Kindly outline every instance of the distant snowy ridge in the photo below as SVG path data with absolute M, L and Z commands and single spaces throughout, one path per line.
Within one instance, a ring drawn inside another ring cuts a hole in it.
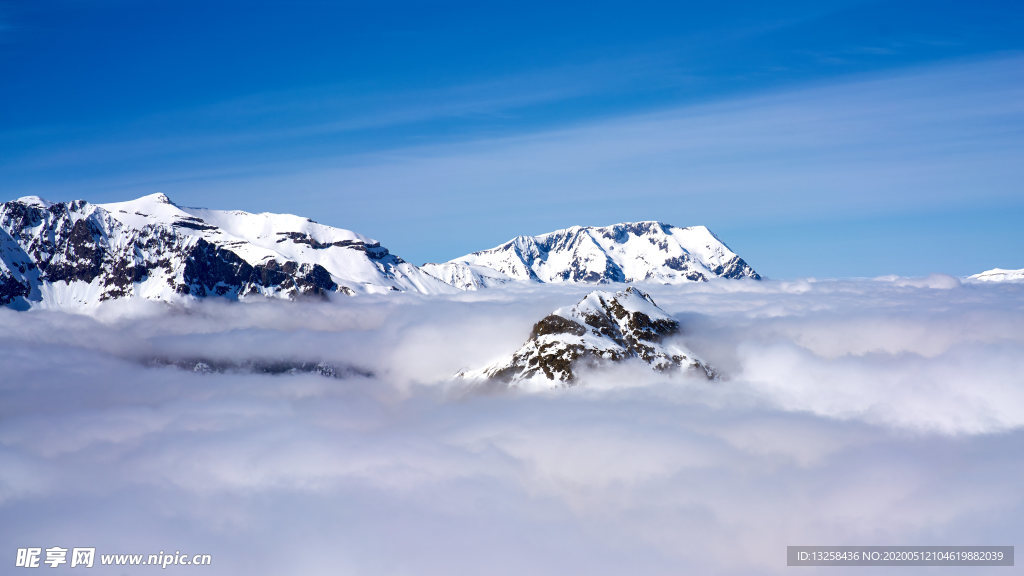
M 633 360 L 649 366 L 652 370 L 665 373 L 689 370 L 711 379 L 716 378 L 715 372 L 679 343 L 670 340 L 680 332 L 679 322 L 657 306 L 649 295 L 633 287 L 618 292 L 594 291 L 572 306 L 557 309 L 534 325 L 527 341 L 513 354 L 480 369 L 459 372 L 456 377 L 472 381 L 492 381 L 511 385 L 547 388 L 576 384 L 580 367 Z
M 995 268 L 976 274 L 967 277 L 967 281 L 982 282 L 1024 282 L 1024 269 L 1011 270 Z
M 454 291 L 451 287 L 392 254 L 378 242 L 351 231 L 318 224 L 310 219 L 284 214 L 262 214 L 180 207 L 159 193 L 124 202 L 97 205 L 82 200 L 52 204 L 34 196 L 0 204 L 0 305 L 70 308 L 87 307 L 107 299 L 140 298 L 165 301 L 212 296 L 238 298 L 253 295 L 292 298 L 303 295 L 321 296 L 331 293 L 355 294 L 406 291 L 429 293 Z
M 472 253 L 445 263 L 423 265 L 425 271 L 463 290 L 473 290 L 510 282 L 573 283 L 646 282 L 672 284 L 707 281 L 712 278 L 747 279 L 759 280 L 760 276 L 741 258 L 704 226 L 680 228 L 659 222 L 647 221 L 599 227 L 573 227 L 537 236 L 519 236 L 495 248 Z
M 507 284 L 517 280 L 513 278 L 486 266 L 452 262 L 438 264 L 432 263 L 425 264 L 420 268 L 425 272 L 450 285 L 463 290 L 475 290 L 483 288 L 490 288 Z

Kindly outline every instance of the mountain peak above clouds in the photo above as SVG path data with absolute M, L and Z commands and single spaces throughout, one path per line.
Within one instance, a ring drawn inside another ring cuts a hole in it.
M 31 307 L 84 308 L 105 300 L 135 298 L 166 301 L 209 296 L 237 298 L 255 295 L 290 298 L 306 295 L 377 293 L 393 291 L 450 292 L 452 288 L 394 255 L 376 241 L 351 231 L 332 227 L 295 215 L 215 210 L 180 207 L 160 192 L 124 202 L 93 204 L 83 200 L 51 203 L 34 196 L 0 204 L 0 304 L 24 308 Z
M 497 247 L 472 253 L 441 264 L 426 264 L 422 269 L 461 289 L 468 290 L 516 281 L 546 283 L 577 283 L 646 282 L 672 284 L 707 281 L 712 278 L 746 279 L 759 280 L 761 276 L 707 228 L 702 226 L 680 228 L 655 221 L 641 221 L 594 227 L 575 226 L 536 236 L 519 236 Z
M 617 292 L 595 290 L 572 306 L 557 309 L 534 325 L 528 339 L 516 352 L 481 369 L 461 372 L 458 376 L 467 380 L 493 381 L 514 385 L 537 385 L 551 387 L 576 384 L 580 367 L 631 360 L 643 363 L 656 372 L 695 370 L 710 379 L 715 377 L 714 371 L 683 346 L 668 340 L 680 333 L 680 323 L 660 308 L 648 294 L 633 286 Z

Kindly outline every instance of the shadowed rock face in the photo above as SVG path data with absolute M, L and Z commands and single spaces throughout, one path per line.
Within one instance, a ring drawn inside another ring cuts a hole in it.
M 530 381 L 547 381 L 555 385 L 571 385 L 578 381 L 578 368 L 585 365 L 598 366 L 605 362 L 619 362 L 631 359 L 640 360 L 659 372 L 695 369 L 712 379 L 715 373 L 681 346 L 666 341 L 680 332 L 680 324 L 658 307 L 647 294 L 633 287 L 618 292 L 594 291 L 574 306 L 557 310 L 535 324 L 526 343 L 510 357 L 480 370 L 460 373 L 463 378 L 490 380 L 513 384 Z
M 230 250 L 219 247 L 200 239 L 188 252 L 184 265 L 183 283 L 176 286 L 179 292 L 201 297 L 213 294 L 220 296 L 230 293 L 242 295 L 258 292 L 260 288 L 275 288 L 289 291 L 299 294 L 323 296 L 337 288 L 337 284 L 331 280 L 330 274 L 321 266 L 314 264 L 299 264 L 293 261 L 287 261 L 282 264 L 273 259 L 262 264 L 250 265 Z
M 18 281 L 12 275 L 0 272 L 0 305 L 5 305 L 14 301 L 15 299 L 28 297 L 30 293 L 30 289 L 28 285 Z

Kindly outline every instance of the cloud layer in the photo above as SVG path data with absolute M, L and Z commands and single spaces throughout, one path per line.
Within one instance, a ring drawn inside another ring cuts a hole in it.
M 585 387 L 542 394 L 468 389 L 449 375 L 515 350 L 539 317 L 579 297 L 579 288 L 484 292 L 441 299 L 412 297 L 342 299 L 329 303 L 204 304 L 172 314 L 108 307 L 96 318 L 41 311 L 1 311 L 0 508 L 5 557 L 26 546 L 95 546 L 101 553 L 178 551 L 213 554 L 212 574 L 564 574 L 783 574 L 788 544 L 1014 544 L 1023 535 L 1020 452 L 1024 443 L 1024 309 L 1020 286 L 962 286 L 953 278 L 826 282 L 716 283 L 678 288 L 648 287 L 659 304 L 682 320 L 686 344 L 727 375 L 720 383 L 684 378 L 661 380 L 626 367 L 588 375 Z M 347 363 L 373 369 L 377 377 L 336 380 L 309 375 L 196 374 L 173 368 L 144 368 L 138 360 L 154 353 L 236 359 L 268 357 Z

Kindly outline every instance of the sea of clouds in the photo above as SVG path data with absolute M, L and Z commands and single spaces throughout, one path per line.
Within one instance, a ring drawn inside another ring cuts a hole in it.
M 108 304 L 91 315 L 0 309 L 0 562 L 12 568 L 17 547 L 95 547 L 98 553 L 209 553 L 211 567 L 167 567 L 168 573 L 272 575 L 671 574 L 885 573 L 885 569 L 785 568 L 786 545 L 1010 545 L 1024 543 L 1024 285 L 971 285 L 947 276 L 829 281 L 716 282 L 681 287 L 645 286 L 657 302 L 683 323 L 682 342 L 722 374 L 715 383 L 693 375 L 659 376 L 631 364 L 583 374 L 581 386 L 540 393 L 474 385 L 451 378 L 459 369 L 479 367 L 516 350 L 539 318 L 582 297 L 586 288 L 546 286 L 429 297 L 402 295 L 334 299 L 329 302 L 206 302 L 182 308 Z M 327 362 L 373 373 L 332 379 L 312 374 L 195 373 L 171 366 L 147 366 L 154 357 Z M 161 572 L 152 566 L 123 573 Z M 46 573 L 79 573 L 66 566 Z

